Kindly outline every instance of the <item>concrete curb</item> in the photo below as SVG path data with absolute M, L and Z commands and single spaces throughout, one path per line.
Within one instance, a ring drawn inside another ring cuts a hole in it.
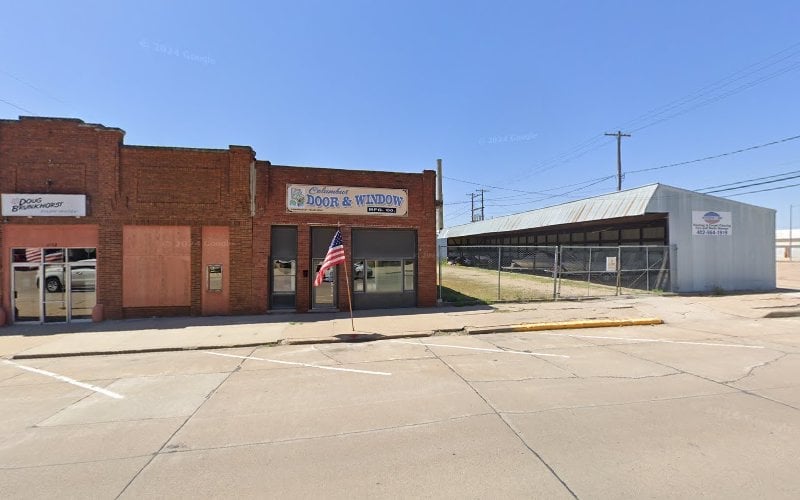
M 223 345 L 219 344 L 183 347 L 162 347 L 100 351 L 78 351 L 74 352 L 17 354 L 10 357 L 15 360 L 91 356 L 114 355 L 220 349 L 226 349 L 248 347 L 266 347 L 282 345 L 299 345 L 366 342 L 381 340 L 412 338 L 424 338 L 444 334 L 456 334 L 462 331 L 469 335 L 477 335 L 497 333 L 590 328 L 658 325 L 664 322 L 659 318 L 637 318 L 633 319 L 615 319 L 583 320 L 486 327 L 469 327 L 462 329 L 450 329 L 439 331 L 429 331 L 406 333 L 383 334 L 368 332 L 358 332 L 338 334 L 334 336 L 322 337 L 290 338 L 274 341 Z
M 556 330 L 565 329 L 578 329 L 608 327 L 641 326 L 658 325 L 663 324 L 663 320 L 659 318 L 636 318 L 632 319 L 614 319 L 582 320 L 558 322 L 549 322 L 496 327 L 468 328 L 467 333 L 471 335 L 476 335 L 492 333 L 523 332 L 530 331 Z

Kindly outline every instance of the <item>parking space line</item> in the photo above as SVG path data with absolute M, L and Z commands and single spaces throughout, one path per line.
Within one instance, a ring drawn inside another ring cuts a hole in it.
M 569 334 L 538 332 L 529 332 L 531 333 L 541 335 L 580 338 L 591 339 L 614 340 L 620 340 L 634 342 L 645 342 L 662 343 L 681 344 L 720 347 L 749 348 L 753 349 L 764 349 L 764 346 L 733 344 L 724 344 L 705 342 L 679 341 L 674 340 L 660 339 L 628 338 L 622 337 L 600 336 L 589 335 Z
M 508 350 L 484 348 L 469 347 L 463 346 L 447 345 L 416 342 L 397 340 L 393 340 L 390 342 L 418 345 L 438 347 L 461 349 L 482 351 L 489 352 L 535 356 L 557 357 L 562 358 L 569 358 L 569 356 L 565 355 L 541 353 L 521 351 Z
M 364 374 L 372 375 L 387 376 L 393 375 L 391 373 L 375 371 L 342 368 L 297 362 L 293 362 L 278 360 L 249 356 L 240 356 L 236 355 L 219 353 L 208 351 L 201 351 L 204 353 L 213 355 L 243 359 L 256 360 L 288 365 L 301 366 L 326 370 L 339 371 Z
M 78 381 L 68 377 L 44 370 L 30 367 L 7 360 L 3 360 L 3 362 L 21 369 L 34 373 L 51 377 L 61 381 L 86 389 L 102 394 L 115 399 L 123 399 L 124 396 L 100 387 Z

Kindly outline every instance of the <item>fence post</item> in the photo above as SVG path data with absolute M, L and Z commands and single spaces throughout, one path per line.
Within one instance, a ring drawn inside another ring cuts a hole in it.
M 646 289 L 648 293 L 650 291 L 649 276 L 650 267 L 649 260 L 649 247 L 645 247 L 645 261 L 646 283 Z
M 500 301 L 501 299 L 501 257 L 502 247 L 498 246 L 498 286 L 497 290 L 498 290 L 497 300 Z
M 587 276 L 587 298 L 591 294 L 590 290 L 591 284 L 591 278 L 592 256 L 592 247 L 589 247 L 588 263 Z
M 621 291 L 621 246 L 618 246 L 618 251 L 616 267 L 617 272 L 616 281 L 616 295 L 619 296 Z
M 670 292 L 675 292 L 676 287 L 675 284 L 678 278 L 678 272 L 679 274 L 677 257 L 678 249 L 677 244 L 673 243 L 670 247 L 669 258 L 670 259 L 668 268 L 669 270 Z
M 560 258 L 561 247 L 556 246 L 554 251 L 553 274 L 553 299 L 554 301 L 558 299 L 558 283 L 560 279 L 559 267 L 561 259 Z

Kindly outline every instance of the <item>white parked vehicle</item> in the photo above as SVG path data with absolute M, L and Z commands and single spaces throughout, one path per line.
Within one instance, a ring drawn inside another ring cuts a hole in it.
M 96 259 L 85 259 L 70 264 L 71 274 L 71 289 L 74 291 L 90 291 L 95 289 L 96 281 Z M 64 290 L 66 285 L 64 271 L 66 268 L 66 264 L 61 264 L 57 265 L 49 265 L 45 266 L 45 288 L 47 292 L 52 293 L 60 292 Z M 37 288 L 40 282 L 37 278 Z

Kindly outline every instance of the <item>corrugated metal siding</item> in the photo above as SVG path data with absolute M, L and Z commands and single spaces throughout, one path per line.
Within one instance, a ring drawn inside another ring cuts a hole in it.
M 672 187 L 661 185 L 648 205 L 647 210 L 653 212 L 668 212 L 670 241 L 677 249 L 677 255 L 672 262 L 672 282 L 676 292 L 709 292 L 717 289 L 728 290 L 770 290 L 775 288 L 775 210 Z M 732 234 L 728 236 L 694 236 L 692 226 L 692 211 L 723 211 L 732 213 Z
M 439 234 L 439 238 L 449 238 L 483 234 L 500 233 L 566 224 L 643 215 L 653 195 L 659 187 L 658 183 L 637 188 L 613 193 L 512 215 L 446 228 Z
M 517 231 L 567 224 L 644 215 L 650 213 L 668 213 L 669 241 L 674 250 L 670 263 L 674 290 L 680 292 L 705 292 L 717 289 L 732 290 L 769 290 L 775 288 L 775 210 L 659 184 L 654 184 L 638 188 L 522 213 L 445 229 L 438 238 L 447 238 Z M 692 228 L 692 211 L 731 211 L 733 229 L 731 235 L 722 237 L 694 236 Z

